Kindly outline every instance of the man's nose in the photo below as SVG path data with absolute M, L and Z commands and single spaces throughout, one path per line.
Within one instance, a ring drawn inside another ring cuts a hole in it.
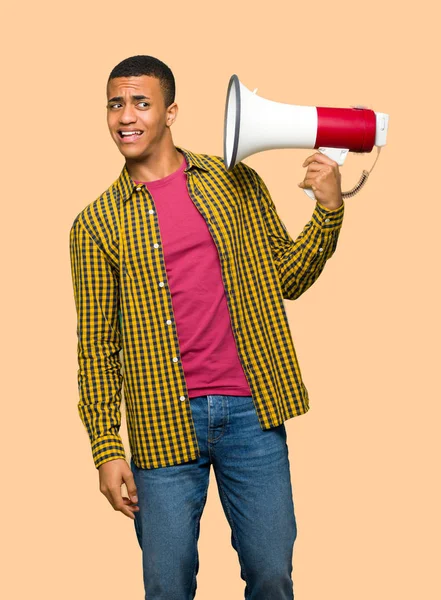
M 134 108 L 129 105 L 126 105 L 122 110 L 120 114 L 120 121 L 125 123 L 134 121 L 136 118 L 134 111 Z

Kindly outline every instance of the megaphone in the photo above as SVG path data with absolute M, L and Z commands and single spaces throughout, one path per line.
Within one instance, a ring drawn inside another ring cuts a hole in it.
M 370 152 L 375 144 L 379 156 L 380 148 L 386 144 L 389 119 L 389 114 L 379 113 L 361 106 L 346 108 L 338 108 L 306 106 L 275 102 L 256 95 L 257 88 L 252 92 L 241 83 L 237 75 L 232 74 L 228 86 L 224 122 L 224 164 L 229 171 L 240 161 L 246 157 L 262 151 L 278 148 L 306 148 L 317 149 L 342 166 L 349 151 L 361 153 Z M 352 196 L 360 190 L 375 165 L 376 160 L 369 172 L 365 170 L 356 186 L 347 192 L 342 193 L 343 199 Z M 315 199 L 312 189 L 306 188 L 305 192 L 310 198 Z

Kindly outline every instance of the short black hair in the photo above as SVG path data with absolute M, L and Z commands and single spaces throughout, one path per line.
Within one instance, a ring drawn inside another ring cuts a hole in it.
M 170 68 L 163 62 L 153 56 L 145 55 L 136 55 L 131 57 L 124 59 L 113 68 L 109 76 L 107 83 L 112 79 L 118 77 L 142 76 L 144 75 L 158 78 L 163 95 L 166 108 L 175 101 L 175 81 L 174 76 Z

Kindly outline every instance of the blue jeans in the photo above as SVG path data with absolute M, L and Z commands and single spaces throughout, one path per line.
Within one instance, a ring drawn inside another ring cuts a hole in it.
M 231 544 L 238 554 L 241 578 L 246 582 L 245 600 L 293 600 L 292 562 L 294 541 L 297 535 L 285 428 L 284 423 L 268 430 L 261 430 L 252 396 L 204 395 L 190 400 L 201 456 L 189 462 L 171 466 L 148 469 L 137 468 L 132 459 L 130 463 L 137 488 L 139 511 L 135 512 L 135 530 L 142 553 L 143 575 L 146 600 L 194 600 L 197 585 L 196 578 L 199 569 L 198 544 L 201 516 L 206 502 L 211 463 L 214 470 L 220 499 L 231 530 Z

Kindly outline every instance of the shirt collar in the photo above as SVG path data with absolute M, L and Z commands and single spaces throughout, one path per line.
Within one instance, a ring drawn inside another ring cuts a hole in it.
M 129 174 L 126 163 L 125 164 L 116 183 L 123 202 L 127 201 L 132 195 L 135 190 L 141 184 L 136 184 Z M 194 167 L 205 171 L 209 171 L 197 154 L 176 145 L 175 148 L 183 153 L 186 161 L 186 167 L 183 171 L 187 173 Z

